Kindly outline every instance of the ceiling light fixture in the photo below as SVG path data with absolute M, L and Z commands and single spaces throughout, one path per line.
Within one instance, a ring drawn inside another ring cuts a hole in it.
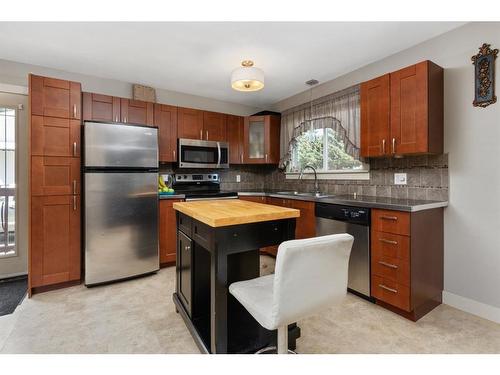
M 260 69 L 253 66 L 254 62 L 250 60 L 245 60 L 241 62 L 242 67 L 236 69 L 232 72 L 231 79 L 231 84 L 232 88 L 238 91 L 246 91 L 244 92 L 258 91 L 264 88 L 264 72 Z

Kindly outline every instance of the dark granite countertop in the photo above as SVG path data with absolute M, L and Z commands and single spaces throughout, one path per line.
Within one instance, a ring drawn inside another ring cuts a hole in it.
M 363 196 L 357 195 L 356 198 L 353 194 L 335 195 L 330 195 L 319 198 L 312 196 L 302 196 L 291 194 L 284 194 L 273 191 L 268 191 L 259 190 L 255 191 L 247 191 L 237 192 L 241 196 L 266 196 L 280 198 L 301 200 L 334 204 L 348 205 L 360 207 L 387 209 L 402 211 L 413 212 L 442 207 L 446 207 L 449 203 L 446 201 L 415 200 L 407 199 L 393 198 L 370 196 Z

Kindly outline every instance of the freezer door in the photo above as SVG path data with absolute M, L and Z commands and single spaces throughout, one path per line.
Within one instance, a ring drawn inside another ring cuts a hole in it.
M 154 271 L 159 269 L 158 235 L 158 218 L 157 173 L 115 173 L 85 173 L 85 285 L 91 285 L 121 279 Z
M 127 167 L 138 168 L 158 168 L 158 137 L 156 128 L 139 126 L 125 125 L 103 123 L 85 122 L 84 129 L 85 157 L 85 167 L 96 167 L 119 168 Z

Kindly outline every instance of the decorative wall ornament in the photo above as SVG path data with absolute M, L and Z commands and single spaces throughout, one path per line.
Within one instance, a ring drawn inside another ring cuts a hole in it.
M 475 70 L 475 94 L 473 104 L 474 106 L 485 107 L 496 102 L 497 98 L 495 94 L 495 61 L 499 51 L 498 49 L 490 50 L 490 44 L 484 43 L 479 49 L 479 53 L 471 57 Z

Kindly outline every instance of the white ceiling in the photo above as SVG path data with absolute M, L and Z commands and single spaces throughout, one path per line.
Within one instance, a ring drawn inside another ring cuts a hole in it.
M 311 78 L 324 82 L 436 36 L 457 27 L 463 23 L 427 22 L 399 22 L 263 23 L 8 23 L 2 22 L 0 26 L 0 58 L 100 77 L 148 85 L 160 88 L 258 107 L 264 107 L 305 90 L 305 81 Z M 265 73 L 265 87 L 262 91 L 253 93 L 239 93 L 230 88 L 230 75 L 243 59 L 252 59 Z

